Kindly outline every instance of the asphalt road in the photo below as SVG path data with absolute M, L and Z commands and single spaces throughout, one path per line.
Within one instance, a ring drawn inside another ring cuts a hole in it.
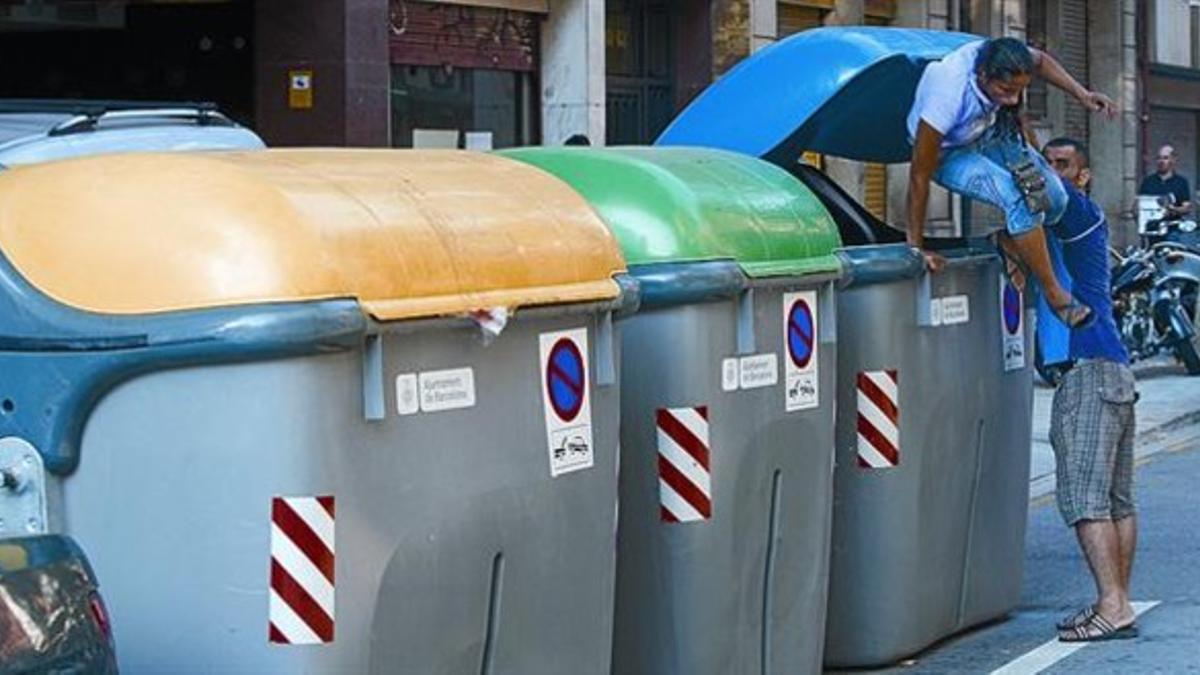
M 1200 673 L 1200 425 L 1191 423 L 1151 434 L 1139 443 L 1144 454 L 1136 471 L 1136 496 L 1139 506 L 1140 540 L 1134 569 L 1133 596 L 1147 608 L 1139 619 L 1140 639 L 1091 644 L 1069 654 L 1054 638 L 1053 621 L 1094 598 L 1092 583 L 1071 532 L 1060 521 L 1050 494 L 1032 502 L 1028 526 L 1023 595 L 1020 609 L 1007 619 L 950 639 L 900 666 L 883 672 L 910 673 L 989 673 L 1008 666 L 1004 673 Z M 1200 396 L 1200 382 L 1192 387 Z

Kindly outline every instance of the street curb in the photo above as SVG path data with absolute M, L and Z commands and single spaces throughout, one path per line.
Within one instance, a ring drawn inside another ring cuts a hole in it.
M 1154 427 L 1137 432 L 1135 438 L 1135 465 L 1140 464 L 1152 457 L 1165 451 L 1184 449 L 1179 447 L 1194 439 L 1196 446 L 1200 444 L 1200 409 L 1179 416 Z M 1049 502 L 1049 498 L 1055 493 L 1055 471 L 1030 479 L 1030 506 L 1039 506 Z
M 1200 423 L 1200 409 L 1192 412 L 1184 414 L 1155 427 L 1141 431 L 1136 433 L 1136 439 L 1140 442 L 1143 437 L 1155 434 L 1167 433 L 1183 427 L 1195 424 Z

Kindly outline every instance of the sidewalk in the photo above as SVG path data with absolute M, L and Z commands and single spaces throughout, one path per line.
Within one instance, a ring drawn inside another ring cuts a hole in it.
M 1136 407 L 1137 425 L 1137 441 L 1134 454 L 1140 459 L 1171 447 L 1176 436 L 1183 432 L 1200 434 L 1200 427 L 1190 428 L 1200 422 L 1200 376 L 1193 378 L 1186 375 L 1182 367 L 1169 358 L 1161 358 L 1136 364 L 1134 370 L 1138 380 L 1139 400 Z M 1031 500 L 1037 500 L 1054 492 L 1055 459 L 1048 438 L 1051 406 L 1054 390 L 1039 381 L 1035 385 L 1034 397 L 1031 474 Z

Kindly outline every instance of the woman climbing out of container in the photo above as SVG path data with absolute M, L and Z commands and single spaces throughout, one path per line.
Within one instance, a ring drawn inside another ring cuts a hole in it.
M 1091 308 L 1077 301 L 1058 281 L 1052 267 L 1042 226 L 1059 221 L 1068 202 L 1060 180 L 1037 152 L 1031 149 L 1022 131 L 1018 111 L 1022 93 L 1036 75 L 1078 99 L 1086 108 L 1115 118 L 1116 108 L 1110 97 L 1082 86 L 1053 57 L 1012 38 L 998 38 L 966 44 L 926 68 L 921 78 L 907 122 L 913 147 L 908 210 L 908 242 L 922 251 L 930 181 L 934 180 L 951 191 L 994 205 L 1005 213 L 1006 231 L 997 234 L 998 244 L 1015 258 L 1009 270 L 1025 265 L 1039 281 L 1047 301 L 1061 321 L 1074 329 L 1089 324 L 1094 317 Z M 928 268 L 936 273 L 945 263 L 936 253 L 924 252 Z

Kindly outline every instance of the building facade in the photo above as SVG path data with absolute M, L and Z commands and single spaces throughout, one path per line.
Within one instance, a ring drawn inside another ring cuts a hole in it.
M 1118 242 L 1133 241 L 1133 206 L 1141 165 L 1140 106 L 1138 40 L 1140 24 L 1139 4 L 1134 0 L 725 0 L 724 4 L 740 7 L 725 14 L 748 17 L 738 39 L 716 44 L 718 63 L 735 62 L 751 51 L 796 32 L 823 25 L 884 25 L 970 32 L 986 36 L 1014 36 L 1051 52 L 1081 83 L 1112 96 L 1122 111 L 1115 122 L 1103 121 L 1057 90 L 1043 85 L 1031 87 L 1026 105 L 1037 135 L 1043 141 L 1058 135 L 1070 135 L 1088 143 L 1096 169 L 1092 195 L 1108 212 Z M 880 218 L 898 226 L 904 223 L 908 175 L 907 165 L 877 166 L 824 158 L 825 170 Z M 930 200 L 928 229 L 932 234 L 953 235 L 996 228 L 1001 214 L 980 205 L 968 203 L 935 187 Z
M 1186 176 L 1195 190 L 1200 166 L 1200 146 L 1197 142 L 1200 129 L 1200 0 L 1155 0 L 1144 4 L 1143 15 L 1147 36 L 1143 51 L 1143 81 L 1147 83 L 1142 103 L 1143 139 L 1140 167 L 1143 174 L 1154 171 L 1154 155 L 1162 144 L 1170 144 L 1175 147 L 1178 157 L 1177 171 Z
M 825 25 L 889 25 L 1015 36 L 1050 51 L 1081 81 L 1114 97 L 1123 111 L 1117 123 L 1102 121 L 1053 88 L 1031 86 L 1027 108 L 1039 138 L 1067 134 L 1088 141 L 1096 168 L 1093 193 L 1118 225 L 1118 241 L 1130 225 L 1137 184 L 1157 143 L 1171 141 L 1181 150 L 1180 169 L 1194 179 L 1200 164 L 1196 142 L 1200 111 L 1200 4 L 1197 0 L 635 0 L 141 0 L 57 3 L 0 1 L 0 55 L 25 66 L 0 72 L 0 93 L 20 96 L 214 100 L 240 121 L 252 125 L 270 144 L 495 148 L 538 143 L 559 144 L 576 135 L 594 144 L 648 143 L 704 87 L 754 51 L 798 32 Z M 894 224 L 903 223 L 908 168 L 816 158 L 834 178 L 878 216 Z M 930 230 L 952 235 L 994 227 L 998 215 L 939 191 L 930 204 Z

